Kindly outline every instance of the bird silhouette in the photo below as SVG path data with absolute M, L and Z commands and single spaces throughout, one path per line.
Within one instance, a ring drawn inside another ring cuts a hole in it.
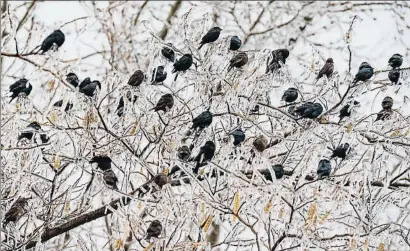
M 68 101 L 64 110 L 66 112 L 72 109 L 73 107 L 73 103 L 69 102 Z M 55 107 L 62 107 L 62 106 L 64 102 L 63 100 L 60 100 L 56 102 L 52 105 Z
M 194 159 L 195 162 L 196 160 L 196 165 L 193 171 L 194 174 L 198 174 L 199 168 L 204 165 L 213 158 L 215 151 L 215 147 L 216 149 L 214 142 L 210 141 L 208 141 L 204 144 L 205 145 L 200 147 L 200 150 L 198 154 Z
M 10 103 L 21 94 L 23 94 L 26 96 L 27 96 L 31 93 L 32 89 L 32 85 L 29 83 L 27 79 L 23 78 L 14 83 L 9 87 L 9 91 L 13 94 L 9 97 L 11 98 L 9 102 Z
M 3 222 L 4 226 L 3 224 L 4 228 L 9 222 L 16 222 L 24 215 L 25 211 L 25 207 L 29 198 L 19 197 L 12 205 L 9 210 L 5 213 Z
M 296 113 L 300 116 L 297 120 L 305 118 L 314 119 L 320 116 L 323 111 L 323 108 L 321 104 L 319 103 L 305 102 L 307 103 L 304 103 L 299 107 L 296 108 L 295 113 Z
M 370 79 L 373 75 L 374 72 L 373 67 L 371 67 L 369 63 L 365 62 L 362 62 L 359 68 L 358 72 L 355 76 L 353 83 L 357 83 L 359 81 L 366 81 Z
M 140 86 L 146 77 L 143 71 L 139 70 L 136 70 L 131 76 L 127 83 L 127 84 L 131 86 L 136 87 Z
M 84 83 L 83 85 L 84 81 L 80 84 L 80 93 L 82 93 L 89 97 L 93 97 L 97 92 L 99 88 L 101 91 L 101 84 L 99 81 L 95 80 L 91 81 L 92 82 L 87 81 L 85 85 Z M 87 78 L 88 80 L 90 79 L 88 78 Z
M 117 185 L 118 179 L 116 175 L 113 171 L 112 169 L 108 169 L 103 172 L 103 179 L 106 184 L 106 185 L 115 190 L 119 190 L 118 189 Z
M 254 141 L 253 144 L 254 148 L 260 152 L 262 152 L 267 148 L 268 144 L 268 139 L 263 135 L 258 136 Z
M 190 68 L 192 66 L 193 62 L 193 58 L 191 54 L 185 54 L 175 62 L 173 66 L 174 66 L 172 73 L 176 73 L 176 75 L 174 81 L 176 81 L 179 74 L 179 72 L 184 72 Z
M 229 72 L 234 68 L 232 67 L 240 68 L 245 65 L 248 61 L 248 57 L 246 53 L 244 52 L 240 52 L 234 56 L 230 61 L 229 67 L 228 68 L 228 72 Z
M 166 46 L 164 46 L 161 51 L 162 55 L 166 58 L 171 62 L 174 62 L 175 60 L 175 53 L 170 47 Z M 172 44 L 167 44 L 170 46 L 172 46 Z
M 288 88 L 284 93 L 282 97 L 282 101 L 288 102 L 288 103 L 296 101 L 296 100 L 298 97 L 298 90 L 296 88 L 290 87 L 292 88 Z
M 160 83 L 161 83 L 166 80 L 167 76 L 167 72 L 164 70 L 164 66 L 158 66 L 157 68 L 153 70 L 151 84 Z
M 39 123 L 35 121 L 33 122 L 32 122 L 22 131 L 18 137 L 18 141 L 22 140 L 23 139 L 32 140 L 34 135 L 36 134 L 40 134 L 40 139 L 43 145 L 49 141 L 49 137 L 44 133 L 41 133 L 42 129 Z
M 203 128 L 207 127 L 212 124 L 213 117 L 212 113 L 208 111 L 205 111 L 203 112 L 193 119 L 193 124 L 191 128 L 191 129 L 196 130 L 197 128 L 200 130 L 205 129 Z
M 124 96 L 121 96 L 119 103 L 116 110 L 116 114 L 121 118 L 124 113 L 124 108 L 125 104 L 124 100 Z M 138 97 L 139 96 L 135 95 L 131 98 L 131 94 L 129 91 L 126 95 L 127 98 L 129 102 L 133 101 L 132 102 L 134 105 L 138 98 Z
M 272 168 L 275 174 L 276 179 L 281 179 L 284 175 L 284 169 L 283 165 L 279 164 L 276 164 L 272 166 Z
M 389 71 L 388 76 L 389 80 L 395 85 L 399 83 L 398 82 L 400 77 L 400 71 L 395 69 L 393 69 Z M 400 86 L 400 83 L 399 84 Z
M 162 226 L 159 220 L 155 220 L 151 222 L 147 230 L 147 234 L 146 239 L 149 242 L 152 237 L 157 238 L 159 237 L 162 231 Z
M 235 130 L 231 133 L 234 139 L 233 145 L 236 146 L 237 146 L 242 143 L 245 139 L 245 134 L 242 129 L 239 128 Z
M 330 158 L 338 157 L 339 158 L 345 159 L 347 155 L 348 149 L 349 151 L 350 145 L 348 143 L 344 143 L 335 148 L 332 152 L 332 154 Z
M 191 150 L 188 146 L 184 145 L 180 147 L 179 147 L 177 151 L 178 158 L 183 161 L 188 161 L 188 158 L 189 160 L 191 154 Z
M 65 41 L 65 37 L 64 33 L 60 30 L 56 30 L 54 31 L 44 39 L 42 43 L 39 51 L 42 51 L 41 55 L 42 54 L 43 54 L 53 47 L 52 46 L 55 44 L 57 45 L 57 49 L 63 45 Z
M 395 53 L 397 54 L 395 54 L 389 59 L 388 64 L 390 66 L 394 69 L 398 68 L 402 65 L 403 61 L 403 56 L 399 54 Z
M 104 171 L 111 169 L 111 165 L 112 161 L 110 157 L 103 155 L 96 155 L 98 156 L 94 156 L 89 162 L 90 164 L 95 163 L 97 163 L 98 164 L 98 168 Z
M 166 94 L 162 96 L 161 97 L 154 108 L 153 109 L 153 110 L 158 111 L 163 111 L 164 113 L 171 109 L 173 107 L 174 103 L 174 99 L 172 95 L 170 94 Z
M 238 36 L 232 36 L 230 41 L 230 45 L 229 50 L 236 51 L 241 47 L 242 43 L 242 42 L 239 38 Z
M 201 49 L 204 44 L 215 42 L 219 37 L 220 33 L 222 29 L 219 27 L 214 27 L 210 29 L 202 38 L 200 45 L 198 49 L 199 50 Z
M 323 75 L 325 75 L 329 78 L 332 74 L 334 70 L 334 63 L 332 58 L 328 58 L 325 64 L 319 72 L 317 79 L 319 79 L 323 77 Z
M 319 162 L 318 166 L 317 171 L 318 178 L 319 180 L 324 178 L 325 177 L 329 177 L 332 169 L 330 161 L 326 159 L 321 159 Z
M 79 84 L 79 79 L 75 73 L 70 72 L 70 74 L 69 72 L 66 76 L 66 81 L 76 88 Z
M 279 49 L 272 51 L 271 56 L 272 54 L 272 58 L 271 60 L 268 64 L 267 68 L 266 73 L 275 71 L 276 70 L 281 68 L 282 67 L 281 64 L 285 64 L 286 62 L 286 60 L 289 56 L 289 51 L 286 49 Z
M 339 112 L 339 122 L 337 123 L 340 123 L 344 117 L 350 117 L 351 113 L 351 105 L 349 104 L 345 104 L 347 105 L 343 106 Z M 359 102 L 354 100 L 353 103 L 354 106 L 356 106 L 360 104 Z

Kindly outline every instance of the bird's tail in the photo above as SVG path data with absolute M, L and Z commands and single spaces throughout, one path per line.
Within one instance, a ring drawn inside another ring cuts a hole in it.
M 204 43 L 203 45 L 202 42 L 198 48 L 199 51 L 202 47 L 203 47 Z
M 175 78 L 174 77 L 174 81 L 176 81 L 179 74 L 177 71 Z
M 228 73 L 232 70 L 233 66 L 229 66 L 228 69 L 227 73 L 228 71 Z

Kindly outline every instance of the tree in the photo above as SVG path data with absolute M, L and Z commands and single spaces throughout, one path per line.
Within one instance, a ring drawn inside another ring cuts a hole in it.
M 36 247 L 51 250 L 139 250 L 143 249 L 168 250 L 252 249 L 257 250 L 338 250 L 342 249 L 389 250 L 410 249 L 409 198 L 410 175 L 409 148 L 409 55 L 408 40 L 409 6 L 408 2 L 181 2 L 90 2 L 70 3 L 77 16 L 47 27 L 40 8 L 51 4 L 69 14 L 62 3 L 37 2 L 13 3 L 2 1 L 2 86 L 8 86 L 25 76 L 33 85 L 33 91 L 27 98 L 21 97 L 9 104 L 8 94 L 2 93 L 1 127 L 2 145 L 2 212 L 6 212 L 19 196 L 30 198 L 21 219 L 2 227 L 2 251 Z M 178 60 L 183 54 L 192 53 L 194 65 L 175 81 L 171 63 L 160 52 L 169 43 Z M 66 81 L 66 74 L 75 72 L 81 81 L 87 77 L 101 82 L 101 92 L 89 99 Z M 208 140 L 216 144 L 215 154 L 205 166 L 201 165 L 203 159 L 184 161 L 178 158 L 178 149 L 183 146 L 193 147 L 191 157 L 195 157 Z M 40 55 L 34 50 L 49 33 L 58 28 L 66 34 L 66 42 L 57 50 Z M 288 108 L 308 101 L 320 103 L 324 110 L 317 119 L 297 119 Z M 331 176 L 318 179 L 316 172 L 320 159 L 328 159 L 335 148 L 344 143 L 350 144 L 346 159 L 331 158 Z M 231 35 L 236 35 L 243 41 L 239 51 L 247 53 L 248 61 L 242 68 L 227 71 L 230 60 L 238 52 L 228 51 Z M 89 162 L 93 157 L 105 155 L 112 159 L 111 169 L 119 180 L 116 191 L 104 182 L 107 173 Z M 393 34 L 382 42 L 369 40 L 360 32 L 371 29 L 379 15 Z M 400 70 L 400 85 L 393 85 L 387 78 L 387 61 L 395 52 L 405 56 Z M 43 143 L 36 134 L 31 141 L 17 139 L 23 129 L 36 120 L 50 139 Z M 272 50 L 288 48 L 290 55 L 280 69 L 266 73 L 267 64 L 272 60 Z M 206 110 L 213 114 L 212 124 L 201 131 L 187 133 L 194 118 Z M 389 94 L 394 99 L 391 119 L 374 122 L 383 98 Z M 374 68 L 374 75 L 369 81 L 352 83 L 362 61 L 368 61 Z M 359 44 L 376 45 L 390 42 L 396 42 L 395 50 L 365 55 Z M 214 25 L 223 29 L 218 40 L 197 50 L 203 35 Z M 316 82 L 317 73 L 331 54 L 335 62 L 335 70 L 330 78 L 324 77 Z M 172 94 L 175 102 L 171 109 L 156 112 L 152 110 L 162 95 Z M 299 98 L 289 105 L 279 100 L 289 86 L 299 89 Z M 164 83 L 151 84 L 152 70 L 162 65 L 168 75 Z M 148 78 L 138 87 L 127 86 L 128 79 L 137 70 L 142 70 Z M 146 240 L 146 230 L 155 219 L 162 224 L 161 235 Z M 339 111 L 355 99 L 361 104 L 339 123 Z M 231 134 L 238 127 L 244 131 L 246 140 L 235 148 Z M 268 143 L 260 151 L 252 142 L 262 135 Z M 282 164 L 284 177 L 278 179 L 273 165 Z M 124 103 L 123 115 L 119 117 L 115 111 L 121 97 Z M 64 111 L 67 100 L 74 104 L 72 110 Z M 52 105 L 62 98 L 64 104 L 58 109 Z M 198 161 L 200 165 L 198 175 L 192 171 Z M 176 166 L 180 172 L 168 176 Z M 258 104 L 259 112 L 252 112 Z

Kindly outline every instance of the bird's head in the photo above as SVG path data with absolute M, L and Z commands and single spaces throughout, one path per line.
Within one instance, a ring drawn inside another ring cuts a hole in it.
M 193 58 L 191 54 L 185 54 L 182 56 L 190 58 L 191 60 Z
M 383 109 L 389 109 L 391 108 L 393 104 L 393 99 L 389 96 L 387 96 L 383 99 L 382 104 Z
M 219 31 L 223 30 L 219 27 L 214 27 L 215 30 Z
M 295 92 L 299 91 L 295 88 L 293 87 L 291 87 L 287 89 L 289 90 L 287 91 Z
M 332 58 L 328 58 L 326 61 L 326 63 L 334 64 L 333 63 L 333 59 Z
M 344 143 L 342 146 L 343 149 L 347 150 L 350 146 L 348 143 Z
M 330 161 L 327 159 L 321 159 L 319 162 L 319 166 L 330 165 Z
M 102 163 L 104 162 L 111 163 L 112 161 L 110 157 L 103 155 L 99 155 L 101 156 L 95 156 L 88 162 L 91 163 Z
M 173 98 L 172 94 L 166 94 L 165 93 L 164 98 L 170 99 L 174 99 Z
M 95 83 L 101 90 L 101 83 L 97 80 L 93 80 L 92 83 Z
M 37 130 L 40 130 L 41 128 L 40 124 L 36 121 L 34 121 L 32 122 L 27 126 L 33 128 Z
M 392 56 L 393 57 L 403 58 L 404 57 L 400 54 L 397 53 Z
M 206 147 L 215 149 L 215 145 L 214 142 L 210 141 L 207 141 L 205 144 Z
M 361 103 L 359 102 L 355 100 L 354 99 L 353 105 L 359 105 Z
M 282 51 L 281 52 L 283 57 L 286 58 L 290 55 L 288 54 L 290 54 L 288 49 L 282 49 Z
M 373 67 L 371 67 L 371 65 L 367 62 L 362 62 L 359 68 L 360 69 L 365 68 L 369 68 L 373 69 Z

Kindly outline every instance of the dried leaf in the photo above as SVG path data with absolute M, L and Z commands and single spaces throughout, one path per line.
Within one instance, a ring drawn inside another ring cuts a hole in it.
M 205 203 L 202 202 L 200 208 L 201 212 L 204 213 L 205 211 Z
M 205 233 L 208 231 L 211 224 L 213 220 L 213 216 L 211 215 L 210 215 L 207 220 L 205 224 L 203 229 Z
M 316 215 L 317 213 L 317 206 L 315 201 L 310 207 L 308 211 L 308 213 L 306 223 L 308 224 L 312 223 L 312 221 Z
M 355 237 L 353 236 L 350 242 L 350 249 L 352 250 L 356 250 L 357 246 L 357 242 Z
M 235 216 L 238 215 L 239 210 L 240 206 L 240 197 L 239 192 L 236 192 L 234 197 L 233 206 L 233 211 L 234 215 L 233 217 L 233 221 L 235 221 L 237 217 Z
M 52 111 L 51 114 L 50 119 L 52 123 L 55 123 L 57 120 L 57 115 L 56 111 Z
M 239 83 L 237 82 L 233 84 L 233 89 L 236 90 L 238 89 L 239 85 Z
M 130 130 L 130 135 L 135 135 L 138 123 L 137 120 L 133 125 Z
M 70 209 L 70 201 L 66 201 L 65 203 L 64 210 L 65 213 L 68 213 Z
M 166 175 L 170 174 L 169 173 L 169 168 L 165 167 L 167 168 L 164 168 L 163 173 Z
M 367 240 L 365 240 L 365 242 L 362 248 L 364 250 L 362 251 L 367 251 L 369 246 L 369 241 Z
M 346 132 L 350 134 L 352 132 L 353 128 L 353 124 L 351 123 L 349 123 L 346 128 Z
M 143 251 L 147 251 L 151 250 L 154 245 L 154 243 L 150 243 L 146 248 L 145 247 Z
M 326 221 L 330 214 L 330 211 L 328 211 L 326 212 L 325 213 L 321 218 L 320 221 L 320 224 L 322 224 Z
M 284 216 L 284 212 L 285 213 L 283 206 L 282 209 L 281 207 L 278 213 L 278 216 L 281 220 Z
M 20 112 L 21 111 L 21 107 L 19 103 L 16 103 L 15 108 L 16 106 L 16 112 Z
M 395 137 L 400 136 L 401 132 L 401 131 L 402 130 L 398 129 L 396 130 L 392 133 L 391 137 Z
M 122 239 L 117 239 L 114 244 L 114 249 L 118 250 L 122 248 L 123 247 L 123 243 Z
M 383 243 L 380 243 L 377 250 L 380 251 L 385 251 L 385 248 Z
M 269 213 L 271 210 L 272 206 L 272 202 L 270 201 L 268 201 L 268 202 L 264 208 L 264 212 L 267 213 Z
M 47 87 L 47 91 L 50 92 L 55 88 L 55 80 L 50 80 L 49 82 L 48 80 Z
M 54 156 L 54 167 L 55 169 L 59 169 L 61 166 L 61 161 L 59 157 L 55 155 Z
M 141 201 L 137 204 L 137 208 L 140 209 L 141 209 L 143 205 Z

